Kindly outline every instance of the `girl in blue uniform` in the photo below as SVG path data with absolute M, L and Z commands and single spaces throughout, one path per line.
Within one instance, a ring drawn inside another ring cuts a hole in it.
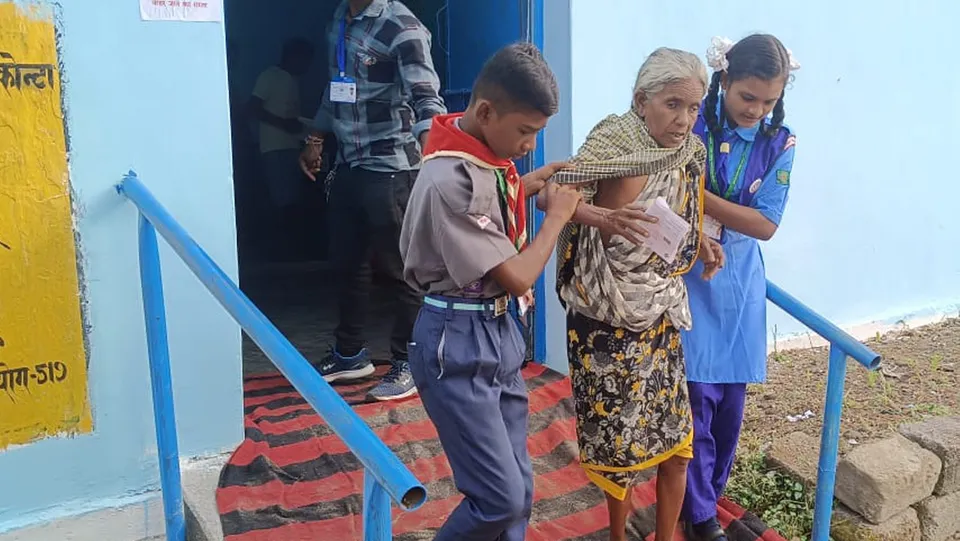
M 774 36 L 757 34 L 735 43 L 716 37 L 707 55 L 710 67 L 715 71 L 694 132 L 701 136 L 707 149 L 707 191 L 704 203 L 704 233 L 721 242 L 726 256 L 725 268 L 710 281 L 702 280 L 702 269 L 695 268 L 683 276 L 689 293 L 693 324 L 692 330 L 682 333 L 694 427 L 694 457 L 689 466 L 683 513 L 688 541 L 727 541 L 717 518 L 717 502 L 727 483 L 740 434 L 747 384 L 766 381 L 766 277 L 758 240 L 769 240 L 778 228 L 787 199 L 794 156 L 795 137 L 784 124 L 784 91 L 793 70 L 799 68 L 784 45 Z

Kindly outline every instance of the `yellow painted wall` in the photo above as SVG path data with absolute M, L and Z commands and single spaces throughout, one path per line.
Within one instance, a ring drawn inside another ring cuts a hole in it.
M 52 14 L 0 2 L 0 244 L 0 391 L 0 449 L 54 435 L 92 432 L 74 233 L 71 210 L 58 58 Z

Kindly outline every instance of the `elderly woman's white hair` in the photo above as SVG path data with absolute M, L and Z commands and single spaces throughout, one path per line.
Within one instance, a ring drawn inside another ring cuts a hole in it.
M 633 92 L 633 100 L 634 104 L 640 94 L 649 97 L 661 92 L 667 85 L 685 80 L 692 79 L 699 81 L 703 88 L 703 94 L 706 94 L 708 87 L 707 69 L 697 55 L 684 51 L 676 49 L 661 47 L 652 52 L 645 61 L 638 72 Z

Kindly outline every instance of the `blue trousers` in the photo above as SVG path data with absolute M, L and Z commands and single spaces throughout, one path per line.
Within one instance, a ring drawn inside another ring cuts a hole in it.
M 528 399 L 526 385 L 520 373 L 526 348 L 516 322 L 508 315 L 494 316 L 491 311 L 464 311 L 424 304 L 416 321 L 409 350 L 410 367 L 426 412 L 437 429 L 440 441 L 451 466 L 455 483 L 464 498 L 438 532 L 435 541 L 520 541 L 524 539 L 531 512 L 533 491 L 533 473 L 527 446 Z M 447 302 L 478 304 L 472 300 L 432 297 Z
M 706 521 L 717 516 L 717 504 L 726 487 L 734 460 L 742 423 L 746 393 L 746 384 L 712 384 L 689 382 L 688 386 L 694 423 L 693 459 L 689 463 L 685 496 L 682 513 L 683 519 L 694 524 Z

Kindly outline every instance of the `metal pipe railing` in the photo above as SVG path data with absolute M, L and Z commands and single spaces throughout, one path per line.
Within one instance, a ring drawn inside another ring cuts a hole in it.
M 852 357 L 869 370 L 875 370 L 880 367 L 881 357 L 877 354 L 771 282 L 767 280 L 767 298 L 790 315 L 808 327 L 830 343 L 827 381 L 816 490 L 812 541 L 829 541 L 838 455 L 840 424 L 842 414 L 847 356 Z
M 159 233 L 203 284 L 330 427 L 364 466 L 364 541 L 386 541 L 390 539 L 391 522 L 390 498 L 406 511 L 420 507 L 426 499 L 426 491 L 409 470 L 337 393 L 160 204 L 131 171 L 116 190 L 135 204 L 141 214 L 141 273 L 144 291 L 144 305 L 150 349 L 151 374 L 154 379 L 154 410 L 161 460 L 165 510 L 168 526 L 167 537 L 168 541 L 184 541 L 183 531 L 177 524 L 177 516 L 183 516 L 183 510 L 176 445 L 176 428 L 173 419 L 173 404 L 158 252 L 155 231 Z
M 195 275 L 357 457 L 364 467 L 363 531 L 365 541 L 385 541 L 391 538 L 391 498 L 404 510 L 414 510 L 426 501 L 426 491 L 407 468 L 309 364 L 306 360 L 158 202 L 131 171 L 116 190 L 136 205 L 139 211 L 139 258 L 156 430 L 160 460 L 160 471 L 167 535 L 168 541 L 184 541 L 185 523 L 174 410 L 161 271 L 156 233 L 159 232 Z M 816 493 L 813 541 L 829 541 L 847 357 L 852 357 L 870 370 L 877 370 L 881 361 L 880 356 L 768 280 L 766 298 L 831 343 Z
M 176 422 L 174 407 L 162 280 L 158 246 L 155 228 L 140 214 L 139 219 L 139 257 L 141 284 L 147 341 L 156 434 L 158 445 L 163 507 L 165 515 L 165 526 L 168 540 L 183 541 L 186 531 L 180 470 Z

